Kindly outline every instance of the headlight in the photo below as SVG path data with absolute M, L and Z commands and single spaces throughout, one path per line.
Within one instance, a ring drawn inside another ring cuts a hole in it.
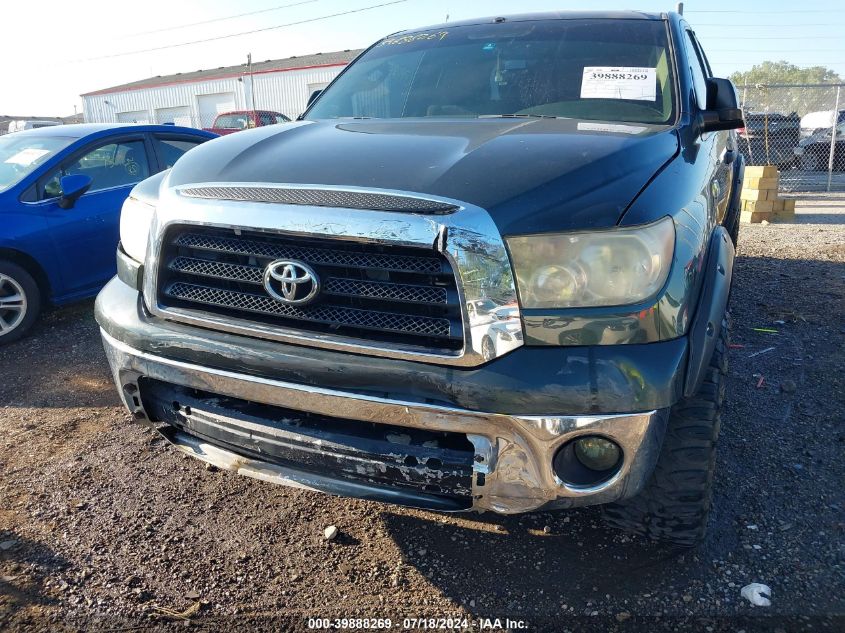
M 515 271 L 521 306 L 525 308 L 564 308 L 626 305 L 641 302 L 656 294 L 665 283 L 671 266 L 674 249 L 674 222 L 669 216 L 651 224 L 591 232 L 523 236 L 506 238 Z
M 130 197 L 126 199 L 122 207 L 120 219 L 120 238 L 124 251 L 131 257 L 139 262 L 143 262 L 145 258 L 150 228 L 155 209 L 154 207 L 135 198 Z

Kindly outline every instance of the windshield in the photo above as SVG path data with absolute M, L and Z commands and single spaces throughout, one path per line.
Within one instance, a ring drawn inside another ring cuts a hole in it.
M 241 113 L 237 114 L 218 115 L 213 127 L 227 129 L 234 129 L 241 130 L 251 126 L 252 121 L 251 120 L 248 113 Z
M 544 116 L 647 123 L 667 123 L 674 118 L 674 85 L 665 22 L 655 20 L 589 19 L 567 20 L 547 20 L 464 26 L 385 38 L 353 64 L 321 95 L 306 115 L 306 119 L 329 119 L 343 117 L 389 118 L 422 117 Z
M 15 185 L 58 152 L 75 141 L 75 138 L 35 136 L 24 133 L 14 133 L 0 137 L 0 192 L 5 191 Z

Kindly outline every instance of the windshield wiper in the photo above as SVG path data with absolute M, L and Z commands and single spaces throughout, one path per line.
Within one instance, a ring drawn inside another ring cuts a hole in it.
M 552 115 L 530 114 L 493 114 L 489 115 L 480 115 L 476 118 L 538 118 L 551 119 L 568 118 L 566 117 L 560 117 Z

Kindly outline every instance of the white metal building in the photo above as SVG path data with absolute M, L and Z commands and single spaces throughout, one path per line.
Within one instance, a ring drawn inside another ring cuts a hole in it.
M 83 94 L 83 110 L 86 122 L 172 123 L 196 127 L 210 127 L 217 114 L 236 110 L 270 110 L 282 113 L 293 119 L 305 110 L 308 98 L 313 91 L 325 87 L 361 50 L 341 51 L 253 63 L 251 74 L 246 64 L 209 70 L 155 77 Z

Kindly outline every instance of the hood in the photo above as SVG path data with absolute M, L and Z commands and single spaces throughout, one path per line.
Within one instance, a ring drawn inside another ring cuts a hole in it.
M 252 129 L 206 143 L 186 154 L 171 171 L 170 186 L 210 182 L 249 182 L 368 187 L 406 191 L 446 197 L 480 206 L 489 212 L 503 235 L 613 226 L 634 198 L 665 163 L 679 151 L 676 131 L 668 126 L 609 123 L 568 119 L 476 119 L 430 119 L 309 121 Z
M 832 129 L 828 128 L 826 129 L 818 130 L 811 132 L 807 131 L 809 135 L 799 141 L 799 147 L 805 147 L 817 143 L 825 143 L 830 144 L 833 134 Z M 838 142 L 840 139 L 836 138 Z

